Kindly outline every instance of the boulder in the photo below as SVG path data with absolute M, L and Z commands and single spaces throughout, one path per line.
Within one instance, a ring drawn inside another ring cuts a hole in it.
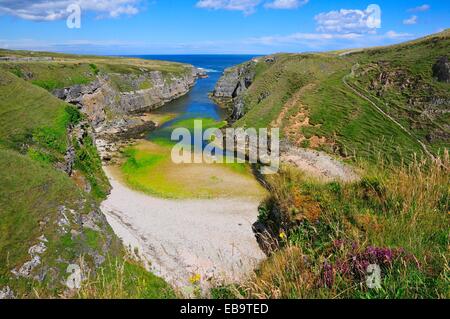
M 450 83 L 450 63 L 448 57 L 444 56 L 440 57 L 433 67 L 433 75 L 437 80 L 441 82 Z

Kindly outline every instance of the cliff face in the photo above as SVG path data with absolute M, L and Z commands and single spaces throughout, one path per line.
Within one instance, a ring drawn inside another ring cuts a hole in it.
M 244 115 L 244 94 L 253 82 L 255 78 L 256 73 L 255 71 L 256 61 L 252 61 L 227 69 L 226 69 L 223 75 L 219 80 L 212 94 L 212 98 L 218 103 L 223 106 L 230 108 L 231 115 L 230 118 L 233 122 L 239 119 Z
M 53 92 L 55 96 L 67 102 L 78 106 L 88 117 L 94 127 L 98 127 L 108 120 L 107 114 L 112 115 L 123 115 L 135 112 L 153 110 L 189 92 L 190 89 L 195 83 L 199 71 L 192 67 L 192 71 L 177 75 L 171 74 L 166 75 L 159 71 L 153 71 L 144 73 L 140 75 L 132 74 L 107 74 L 99 76 L 94 82 L 86 85 L 77 85 L 62 89 L 58 89 Z

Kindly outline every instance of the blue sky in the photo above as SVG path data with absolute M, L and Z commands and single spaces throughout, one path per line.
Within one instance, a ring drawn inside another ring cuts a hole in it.
M 396 43 L 437 32 L 450 27 L 450 0 L 426 0 L 422 1 L 408 0 L 344 0 L 340 1 L 320 0 L 58 0 L 51 1 L 39 0 L 0 0 L 0 47 L 14 49 L 46 50 L 79 53 L 110 54 L 181 54 L 218 53 L 267 54 L 277 52 L 293 52 L 318 51 L 389 44 Z M 68 28 L 66 22 L 68 14 L 65 9 L 71 4 L 78 4 L 81 9 L 81 28 Z M 377 7 L 381 9 L 381 18 L 377 14 Z

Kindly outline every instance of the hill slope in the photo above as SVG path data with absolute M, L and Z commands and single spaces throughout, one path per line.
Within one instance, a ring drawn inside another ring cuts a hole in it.
M 449 266 L 450 178 L 449 156 L 450 66 L 450 31 L 392 47 L 313 54 L 282 54 L 259 58 L 227 70 L 217 85 L 213 97 L 229 108 L 235 127 L 281 127 L 284 139 L 299 147 L 318 149 L 350 160 L 358 169 L 361 179 L 350 182 L 322 182 L 287 163 L 278 174 L 265 178 L 270 195 L 261 205 L 259 220 L 254 226 L 261 245 L 269 256 L 247 280 L 238 284 L 214 289 L 212 294 L 219 298 L 341 298 L 383 299 L 390 298 L 449 298 L 450 270 Z M 375 286 L 372 279 L 380 279 Z
M 258 59 L 240 66 L 227 70 L 213 95 L 222 100 L 233 100 L 231 107 L 244 109 L 234 126 L 257 127 L 280 127 L 285 138 L 298 146 L 319 149 L 345 156 L 356 155 L 374 161 L 379 153 L 398 162 L 401 158 L 412 159 L 413 153 L 424 153 L 428 150 L 435 154 L 449 146 L 449 133 L 450 83 L 437 80 L 435 66 L 439 60 L 450 56 L 450 30 L 439 34 L 400 45 L 388 47 L 337 53 L 309 54 L 281 54 Z M 223 94 L 223 87 L 230 89 Z
M 161 279 L 145 271 L 140 264 L 131 259 L 109 226 L 99 207 L 100 202 L 107 196 L 110 186 L 101 166 L 101 161 L 94 144 L 95 136 L 88 113 L 82 113 L 78 108 L 57 98 L 51 93 L 55 89 L 82 84 L 87 86 L 103 74 L 110 75 L 120 71 L 122 76 L 133 77 L 136 72 L 162 72 L 168 81 L 192 70 L 190 66 L 151 61 L 68 56 L 55 54 L 39 53 L 8 51 L 0 50 L 0 56 L 8 56 L 0 65 L 0 177 L 2 181 L 0 188 L 0 298 L 23 297 L 105 297 L 158 298 L 175 296 L 170 287 Z M 85 279 L 82 290 L 77 293 L 68 289 L 65 284 L 69 275 L 66 271 L 71 264 L 80 265 Z M 111 74 L 109 68 L 117 68 Z M 106 109 L 104 105 L 96 105 L 100 108 Z

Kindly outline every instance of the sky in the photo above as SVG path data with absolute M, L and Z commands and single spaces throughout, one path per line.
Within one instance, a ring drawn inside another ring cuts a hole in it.
M 168 54 L 267 54 L 279 52 L 300 52 L 323 51 L 393 44 L 438 32 L 450 27 L 450 0 L 334 0 L 120 0 L 0 0 L 0 48 L 115 55 Z

